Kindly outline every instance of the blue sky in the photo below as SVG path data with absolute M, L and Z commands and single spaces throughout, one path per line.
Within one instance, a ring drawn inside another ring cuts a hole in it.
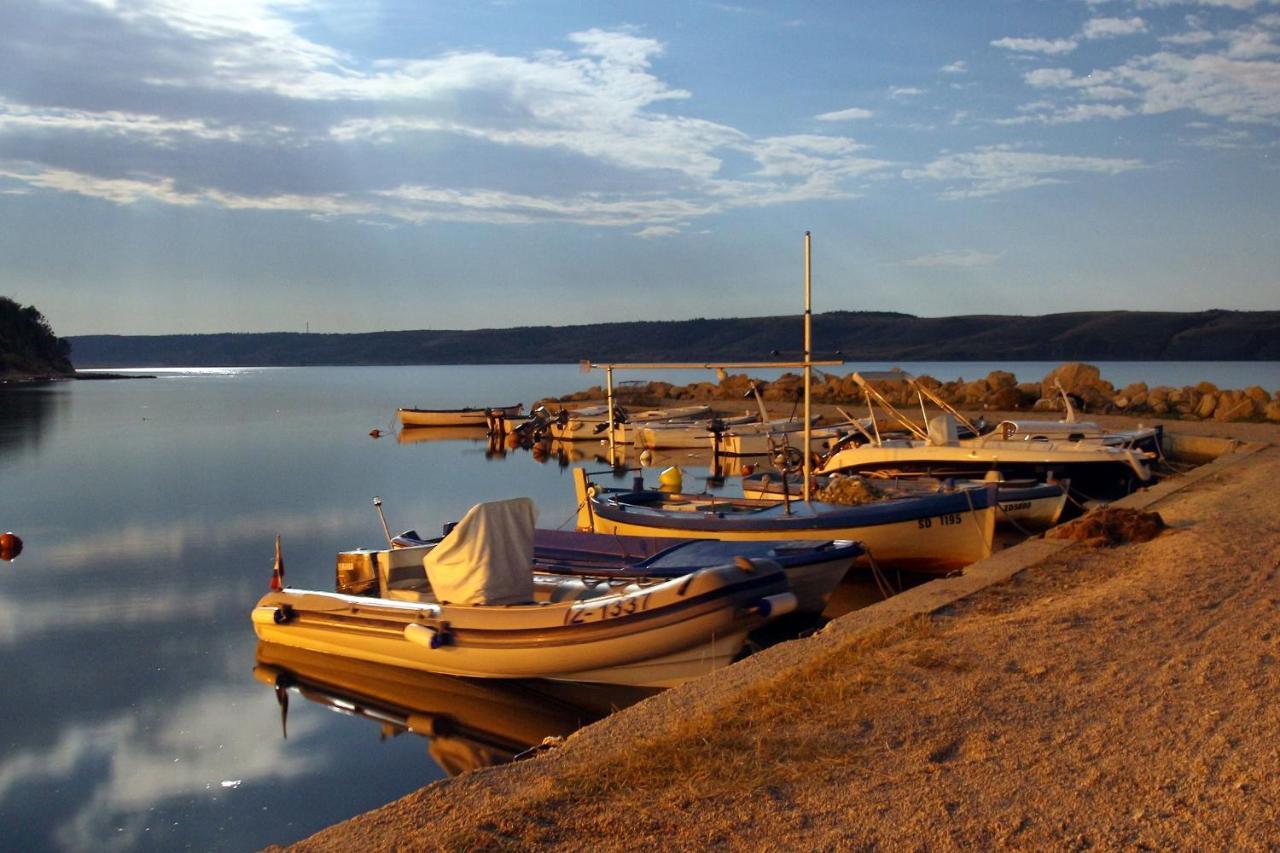
M 41 308 L 59 334 L 491 327 L 800 312 L 803 231 L 814 232 L 814 310 L 893 310 L 925 315 L 1119 309 L 1280 309 L 1280 4 L 1272 0 L 1014 0 L 983 2 L 629 3 L 196 0 L 0 0 L 0 293 Z

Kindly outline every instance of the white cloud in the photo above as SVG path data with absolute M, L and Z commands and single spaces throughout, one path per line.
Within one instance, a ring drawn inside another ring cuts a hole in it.
M 1028 37 L 1022 38 L 1005 37 L 991 42 L 992 46 L 998 47 L 1020 53 L 1036 53 L 1050 55 L 1055 55 L 1069 53 L 1075 50 L 1077 46 L 1077 42 L 1071 39 L 1048 39 Z
M 820 114 L 815 117 L 817 120 L 834 122 L 863 119 L 869 118 L 873 116 L 873 112 L 863 108 L 853 107 L 842 110 L 824 113 Z
M 1096 39 L 1122 36 L 1145 32 L 1147 27 L 1146 23 L 1143 18 L 1135 16 L 1128 18 L 1122 18 L 1108 17 L 1091 19 L 1085 23 L 1082 29 L 1082 35 L 1087 39 Z
M 921 268 L 970 268 L 989 267 L 994 265 L 1003 258 L 1005 253 L 986 253 L 975 250 L 962 250 L 921 256 L 900 262 L 901 266 Z
M 943 66 L 939 69 L 942 73 L 949 74 L 962 74 L 967 73 L 968 69 L 967 61 L 962 60 L 957 61 Z
M 952 200 L 983 197 L 1011 191 L 1064 182 L 1070 174 L 1113 175 L 1142 168 L 1142 162 L 1137 160 L 1048 154 L 1018 150 L 1008 146 L 990 146 L 967 153 L 946 154 L 921 168 L 903 170 L 903 177 L 910 180 L 938 181 L 948 185 L 941 193 L 942 198 Z
M 891 87 L 889 92 L 890 97 L 897 98 L 906 98 L 918 96 L 925 93 L 924 89 L 916 87 Z
M 631 30 L 584 30 L 565 37 L 572 50 L 545 50 L 523 56 L 471 50 L 410 59 L 388 58 L 365 62 L 307 38 L 288 15 L 299 3 L 252 0 L 213 5 L 194 0 L 55 7 L 47 26 L 66 36 L 45 60 L 74 84 L 76 106 L 49 99 L 0 100 L 0 134 L 24 145 L 25 160 L 0 160 L 6 192 L 67 192 L 120 205 L 147 203 L 283 212 L 380 224 L 444 220 L 504 224 L 557 221 L 626 228 L 667 227 L 729 208 L 857 195 L 853 182 L 888 164 L 852 152 L 864 147 L 838 137 L 754 138 L 728 125 L 661 110 L 691 95 L 654 75 L 650 64 L 664 50 L 662 43 Z M 457 182 L 439 159 L 432 174 L 421 175 L 422 151 L 448 147 L 485 160 L 487 187 Z M 312 170 L 275 170 L 267 181 L 251 182 L 245 176 L 263 170 L 263 153 L 307 153 Z M 154 149 L 180 149 L 191 140 L 217 149 L 217 156 L 194 164 L 190 158 L 155 158 Z M 108 39 L 131 44 L 132 64 L 95 54 Z M 823 122 L 869 118 L 870 110 L 851 108 L 818 116 Z M 610 192 L 587 192 L 587 174 L 603 176 Z M 77 41 L 76 33 L 110 31 L 112 36 Z M 520 180 L 511 180 L 501 164 L 518 163 Z M 108 159 L 96 144 L 102 138 L 115 145 Z M 370 166 L 362 171 L 346 167 L 354 155 Z M 270 121 L 232 118 L 240 114 L 272 117 Z
M 673 226 L 649 226 L 636 232 L 636 236 L 646 239 L 649 239 L 673 236 L 681 233 L 681 229 Z

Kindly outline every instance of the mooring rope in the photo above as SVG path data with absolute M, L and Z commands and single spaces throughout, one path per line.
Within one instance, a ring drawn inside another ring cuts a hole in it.
M 893 589 L 873 556 L 870 548 L 864 545 L 863 550 L 864 554 L 867 558 L 874 579 L 877 585 L 879 591 L 884 599 L 891 598 L 894 593 Z M 899 589 L 901 584 L 899 574 Z

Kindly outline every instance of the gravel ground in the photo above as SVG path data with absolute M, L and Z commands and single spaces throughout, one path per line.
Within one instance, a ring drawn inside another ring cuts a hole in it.
M 1276 849 L 1280 842 L 1280 507 L 1280 448 L 1270 447 L 1181 488 L 1153 506 L 1171 528 L 1150 542 L 1103 548 L 1076 542 L 1049 554 L 1046 542 L 1028 543 L 1049 555 L 1015 576 L 926 616 L 905 617 L 887 605 L 839 618 L 817 636 L 776 646 L 713 675 L 652 698 L 583 730 L 540 758 L 445 780 L 299 842 L 299 850 L 637 847 L 754 849 L 911 847 L 1198 848 Z M 1274 426 L 1231 424 L 1215 431 L 1254 441 L 1280 438 Z

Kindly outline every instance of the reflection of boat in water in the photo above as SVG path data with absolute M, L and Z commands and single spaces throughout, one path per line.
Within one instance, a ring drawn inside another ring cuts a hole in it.
M 496 418 L 515 419 L 520 418 L 523 410 L 523 403 L 507 406 L 485 407 L 467 407 L 456 409 L 401 408 L 396 411 L 401 425 L 408 427 L 427 427 L 488 426 L 491 420 Z
M 423 442 L 444 441 L 462 441 L 483 442 L 488 440 L 489 436 L 488 428 L 483 425 L 465 425 L 461 426 L 441 426 L 425 428 L 414 427 L 401 429 L 397 435 L 397 441 L 402 444 Z
M 377 723 L 384 737 L 409 732 L 429 738 L 429 754 L 449 775 L 506 762 L 550 737 L 561 737 L 656 692 L 645 688 L 529 681 L 471 680 L 366 662 L 263 642 L 257 645 L 255 677 L 276 688 L 286 714 L 289 690 L 331 710 Z
M 412 548 L 340 553 L 338 590 L 369 589 L 369 579 L 382 576 L 373 566 L 385 560 L 387 583 L 376 585 L 377 596 L 285 589 L 266 594 L 250 614 L 259 639 L 341 656 L 447 674 L 489 678 L 539 678 L 669 687 L 728 664 L 743 650 L 748 632 L 796 608 L 786 575 L 776 562 L 745 558 L 726 564 L 722 554 L 691 562 L 685 575 L 671 579 L 629 580 L 621 585 L 569 576 L 543 577 L 533 574 L 534 503 L 526 498 L 474 506 L 448 536 L 423 556 Z

